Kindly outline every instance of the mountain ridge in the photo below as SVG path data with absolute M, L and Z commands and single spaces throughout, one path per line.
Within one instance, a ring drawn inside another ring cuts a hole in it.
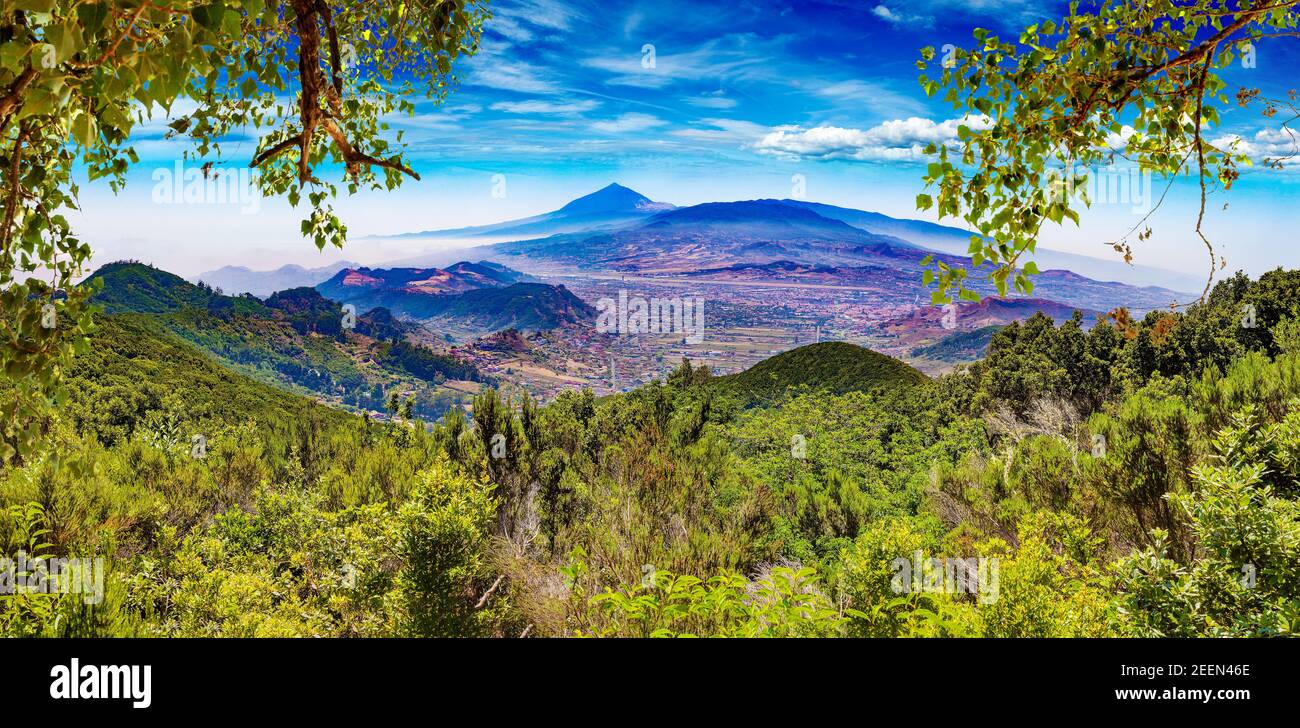
M 749 281 L 766 282 L 760 275 L 764 266 L 793 264 L 819 269 L 817 285 L 846 285 L 896 293 L 903 297 L 929 295 L 921 281 L 926 258 L 953 267 L 971 267 L 969 257 L 933 251 L 894 236 L 879 234 L 821 215 L 803 203 L 771 199 L 701 204 L 658 214 L 634 226 L 586 233 L 566 234 L 492 245 L 490 258 L 520 268 L 561 268 L 578 271 L 603 270 L 616 273 L 655 276 L 686 276 L 709 281 L 700 271 L 712 270 L 733 280 L 741 266 L 750 266 Z M 1126 306 L 1139 313 L 1165 307 L 1186 295 L 1170 289 L 1097 280 L 1061 270 L 1031 279 L 1054 284 L 1052 290 L 1036 293 L 1064 304 L 1088 310 Z M 973 276 L 969 287 L 984 296 L 1000 295 L 995 285 L 985 277 Z M 799 272 L 780 271 L 774 280 L 798 279 Z
M 383 308 L 392 314 L 452 327 L 489 333 L 503 329 L 535 330 L 550 329 L 594 317 L 594 309 L 563 287 L 538 282 L 519 272 L 492 262 L 471 263 L 463 262 L 444 269 L 430 268 L 346 269 L 315 288 L 323 295 L 340 304 L 351 304 L 361 309 Z

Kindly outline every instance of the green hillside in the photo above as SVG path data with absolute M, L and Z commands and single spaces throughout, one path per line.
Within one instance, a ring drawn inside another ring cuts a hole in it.
M 542 330 L 555 328 L 565 323 L 576 323 L 594 319 L 595 310 L 563 286 L 532 283 L 516 283 L 502 288 L 487 288 L 470 291 L 438 301 L 436 308 L 430 308 L 430 316 L 466 321 L 482 328 L 494 331 L 510 328 L 525 330 Z
M 1003 327 L 996 325 L 992 325 L 969 331 L 964 331 L 951 334 L 925 346 L 915 348 L 910 351 L 911 356 L 946 362 L 966 362 L 975 360 L 983 356 L 996 332 Z
M 225 297 L 210 288 L 193 284 L 176 275 L 145 264 L 123 261 L 102 266 L 81 285 L 101 287 L 92 299 L 107 313 L 167 313 L 189 308 L 229 310 L 241 313 L 264 313 L 266 308 L 254 297 Z
M 264 302 L 250 296 L 230 297 L 153 267 L 136 263 L 115 263 L 102 267 L 83 284 L 99 287 L 92 300 L 115 317 L 131 318 L 134 326 L 180 339 L 207 353 L 232 370 L 289 391 L 322 397 L 332 402 L 364 410 L 383 410 L 389 393 L 398 391 L 415 398 L 415 414 L 434 419 L 465 398 L 463 394 L 441 386 L 446 380 L 488 381 L 473 365 L 397 339 L 401 327 L 385 310 L 359 316 L 354 331 L 344 330 L 342 307 L 309 287 L 278 292 Z
M 352 415 L 250 379 L 223 366 L 187 344 L 161 333 L 144 319 L 132 316 L 100 316 L 87 353 L 76 358 L 67 379 L 72 401 L 68 411 L 79 429 L 94 430 L 105 443 L 125 440 L 164 410 L 183 411 L 188 422 L 221 426 L 253 421 L 260 429 L 273 432 L 293 428 L 294 424 L 313 420 L 339 426 L 355 420 Z
M 844 342 L 826 342 L 796 348 L 765 360 L 741 373 L 715 378 L 724 390 L 741 395 L 750 403 L 776 401 L 788 388 L 806 385 L 810 390 L 839 395 L 855 391 L 869 391 L 877 387 L 910 387 L 929 381 L 925 375 L 900 361 L 860 346 Z

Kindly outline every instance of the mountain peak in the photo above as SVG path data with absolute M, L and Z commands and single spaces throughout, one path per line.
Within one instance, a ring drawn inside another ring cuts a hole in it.
M 602 189 L 574 200 L 562 207 L 558 212 L 563 215 L 596 215 L 673 209 L 673 206 L 665 203 L 658 203 L 631 189 L 616 183 L 611 183 Z

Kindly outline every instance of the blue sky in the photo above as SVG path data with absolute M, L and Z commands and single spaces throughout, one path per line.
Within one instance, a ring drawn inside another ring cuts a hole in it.
M 458 66 L 461 84 L 442 108 L 420 103 L 416 118 L 393 120 L 408 136 L 410 160 L 424 178 L 395 193 L 367 193 L 338 204 L 354 238 L 344 251 L 320 253 L 296 235 L 298 217 L 284 203 L 267 200 L 243 211 L 229 205 L 158 205 L 151 174 L 171 168 L 181 148 L 161 139 L 161 122 L 145 125 L 137 135 L 144 162 L 119 196 L 93 184 L 84 192 L 81 231 L 101 252 L 98 261 L 136 257 L 188 275 L 230 263 L 265 269 L 289 262 L 316 266 L 342 257 L 372 264 L 422 251 L 422 243 L 364 240 L 365 236 L 489 223 L 548 211 L 615 180 L 658 200 L 683 205 L 709 201 L 792 196 L 796 174 L 803 182 L 808 199 L 909 217 L 927 217 L 912 208 L 923 166 L 917 146 L 953 135 L 955 112 L 942 101 L 927 99 L 916 84 L 918 48 L 966 43 L 977 25 L 1008 35 L 1039 19 L 1064 15 L 1064 3 L 975 0 L 848 1 L 781 3 L 758 2 L 498 0 L 479 54 Z M 1280 172 L 1248 172 L 1228 198 L 1213 200 L 1207 229 L 1229 256 L 1230 266 L 1257 273 L 1277 265 L 1300 266 L 1300 249 L 1286 243 L 1300 224 L 1299 168 Z M 1157 235 L 1138 249 L 1140 262 L 1199 274 L 1207 264 L 1191 229 L 1196 188 L 1177 183 L 1152 223 Z M 1083 225 L 1046 231 L 1043 246 L 1105 256 L 1104 242 L 1125 233 L 1143 214 L 1128 199 L 1085 213 Z M 1254 69 L 1233 69 L 1227 80 L 1281 94 L 1300 65 L 1300 40 L 1285 39 L 1260 47 Z M 1233 111 L 1219 134 L 1235 133 L 1262 153 L 1278 145 L 1277 126 L 1251 112 Z M 252 141 L 228 145 L 228 163 L 241 167 L 252 152 Z M 1164 186 L 1155 179 L 1135 195 L 1158 196 Z

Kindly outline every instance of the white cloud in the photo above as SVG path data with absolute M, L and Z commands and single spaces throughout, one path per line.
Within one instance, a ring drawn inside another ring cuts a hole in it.
M 1120 132 L 1108 132 L 1105 144 L 1106 148 L 1115 151 L 1123 151 L 1127 146 L 1131 138 L 1137 133 L 1135 129 L 1128 125 L 1123 125 Z
M 1046 16 L 1054 16 L 1054 11 L 1046 10 L 1041 0 L 909 0 L 905 3 L 895 1 L 894 8 L 881 4 L 875 5 L 871 11 L 873 15 L 894 25 L 909 25 L 919 27 L 933 27 L 935 18 L 956 14 L 993 20 L 995 25 L 1021 29 L 1025 23 L 1041 19 Z
M 624 37 L 631 37 L 632 33 L 642 24 L 644 17 L 641 12 L 632 12 L 626 19 L 623 28 Z
M 901 20 L 887 7 L 883 5 L 876 5 L 872 12 L 875 16 L 891 22 L 897 22 Z
M 627 112 L 614 119 L 592 123 L 592 129 L 602 132 L 611 133 L 617 133 L 641 131 L 661 126 L 668 122 L 652 115 L 635 112 Z
M 510 62 L 497 61 L 482 63 L 476 66 L 468 79 L 470 83 L 500 89 L 531 93 L 554 93 L 559 90 L 554 83 L 546 78 L 545 70 L 537 66 L 524 62 Z
M 566 116 L 580 114 L 594 109 L 600 106 L 599 102 L 588 100 L 565 102 L 555 102 L 540 100 L 529 100 L 525 101 L 503 101 L 492 104 L 490 108 L 497 111 L 519 114 L 538 114 Z
M 514 47 L 510 43 L 485 41 L 476 55 L 469 59 L 466 83 L 517 92 L 541 94 L 556 94 L 562 92 L 554 69 L 515 59 Z
M 908 14 L 893 10 L 881 3 L 872 9 L 873 15 L 895 26 L 912 26 L 925 28 L 932 27 L 934 21 L 933 17 Z
M 485 26 L 490 30 L 495 32 L 517 43 L 526 43 L 533 40 L 534 36 L 533 32 L 512 17 L 498 14 Z
M 526 23 L 546 29 L 558 31 L 568 31 L 575 25 L 575 21 L 583 19 L 583 15 L 570 3 L 559 0 L 528 0 L 528 2 L 510 3 L 512 2 L 493 3 L 492 8 L 494 18 L 486 26 L 490 28 L 504 17 L 515 23 Z
M 921 159 L 925 156 L 922 150 L 926 144 L 949 144 L 957 139 L 958 127 L 963 125 L 975 130 L 987 129 L 991 123 L 987 117 L 968 117 L 964 119 L 952 119 L 937 123 L 929 119 L 911 117 L 904 120 L 888 121 L 866 130 L 826 126 L 804 129 L 800 127 L 779 127 L 770 131 L 751 147 L 759 153 L 788 158 L 833 159 L 846 159 L 860 161 L 908 161 Z
M 1281 128 L 1266 128 L 1259 130 L 1249 139 L 1236 134 L 1225 134 L 1209 141 L 1213 145 L 1228 152 L 1247 155 L 1257 164 L 1266 160 L 1279 161 L 1285 166 L 1300 166 L 1300 133 Z

